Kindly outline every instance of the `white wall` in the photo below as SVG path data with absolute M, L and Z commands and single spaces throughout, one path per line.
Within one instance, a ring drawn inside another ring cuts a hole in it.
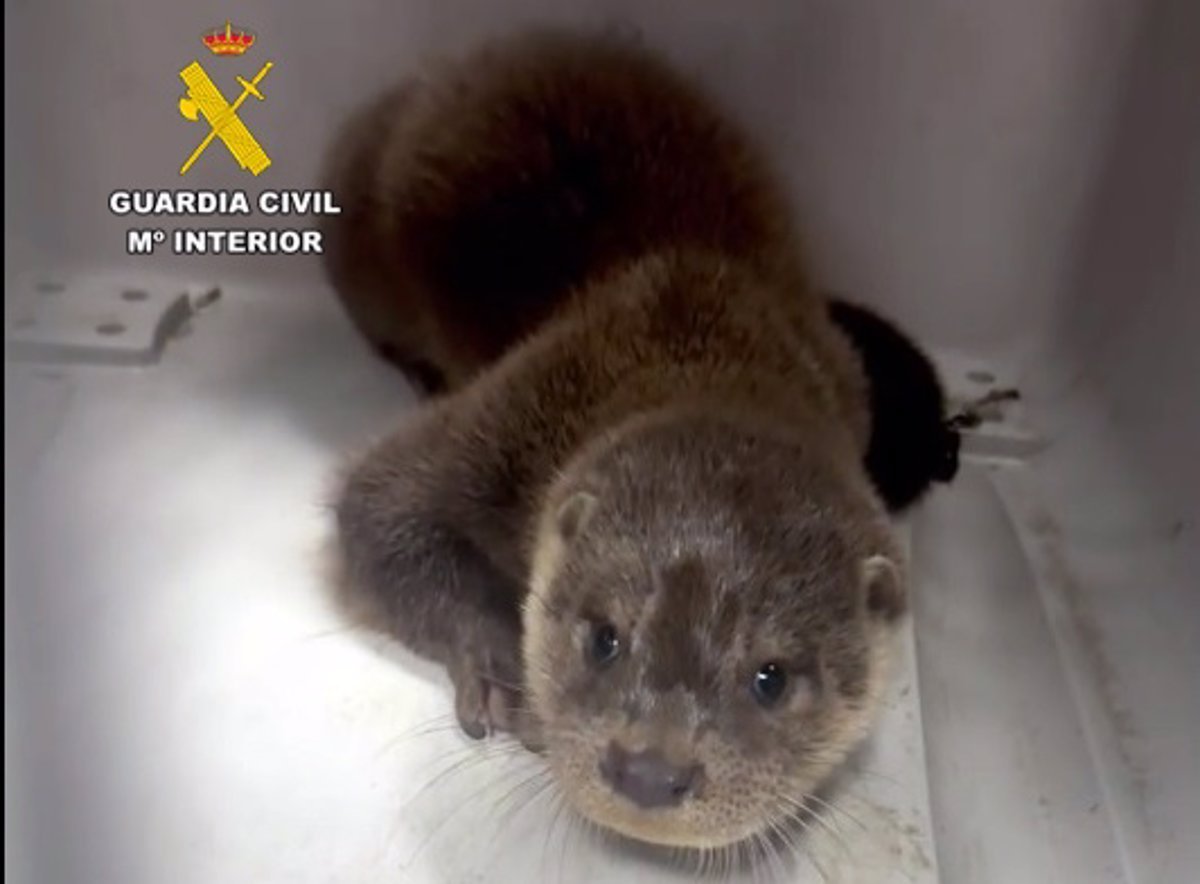
M 185 180 L 190 187 L 280 187 L 310 185 L 316 158 L 334 120 L 363 95 L 412 68 L 422 55 L 532 20 L 631 22 L 707 80 L 767 143 L 785 169 L 812 233 L 817 258 L 831 282 L 888 307 L 930 342 L 975 349 L 1020 343 L 1041 325 L 1070 270 L 1067 263 L 1104 145 L 1139 8 L 1135 0 L 905 0 L 812 0 L 649 2 L 634 0 L 346 0 L 337 4 L 254 0 L 218 7 L 129 0 L 22 0 L 6 3 L 8 251 L 20 257 L 31 251 L 73 261 L 111 262 L 122 257 L 124 223 L 108 216 L 105 197 L 113 187 L 178 187 L 177 167 L 199 139 L 199 123 L 189 127 L 176 112 L 180 67 L 204 53 L 197 36 L 227 15 L 260 34 L 260 44 L 244 60 L 207 63 L 226 92 L 233 76 L 270 58 L 278 65 L 264 84 L 268 100 L 246 111 L 276 163 L 259 182 L 212 156 Z M 203 259 L 205 272 L 313 273 L 305 261 Z
M 1141 482 L 1176 526 L 1200 573 L 1200 550 L 1195 542 L 1200 520 L 1200 470 L 1195 467 L 1195 452 L 1200 449 L 1200 357 L 1197 346 L 1200 335 L 1200 5 L 1190 0 L 1161 0 L 1144 22 L 1101 174 L 1089 200 L 1071 263 L 1073 272 L 1056 302 L 1048 340 L 1055 344 L 1054 358 L 1067 362 L 1062 395 L 1071 395 L 1071 385 L 1093 389 L 1104 402 L 1108 429 L 1130 455 Z
M 1046 590 L 1071 612 L 1069 630 L 1084 641 L 1064 643 L 1066 661 L 1082 647 L 1076 674 L 1077 695 L 1131 881 L 1193 882 L 1200 859 L 1200 773 L 1195 748 L 1200 728 L 1200 595 L 1200 473 L 1195 455 L 1200 448 L 1200 154 L 1200 5 L 1192 0 L 1159 0 L 1141 25 L 1111 135 L 1068 265 L 1072 269 L 1056 299 L 1042 357 L 1028 363 L 1034 421 L 1053 443 L 1034 466 L 1045 528 L 1036 542 L 1052 564 Z

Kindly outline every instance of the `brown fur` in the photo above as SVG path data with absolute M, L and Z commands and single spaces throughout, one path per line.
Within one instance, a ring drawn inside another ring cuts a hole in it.
M 432 386 L 447 388 L 350 468 L 337 508 L 340 544 L 352 583 L 385 606 L 393 633 L 416 651 L 447 664 L 456 685 L 459 717 L 470 734 L 505 725 L 541 746 L 577 810 L 618 831 L 660 843 L 714 846 L 747 837 L 789 814 L 862 735 L 875 705 L 885 639 L 904 606 L 903 571 L 884 513 L 861 466 L 869 431 L 862 370 L 804 277 L 787 209 L 757 153 L 705 98 L 653 56 L 618 40 L 540 33 L 504 41 L 389 94 L 352 119 L 327 168 L 345 210 L 329 230 L 331 280 L 365 335 Z M 596 774 L 597 754 L 613 741 L 696 761 L 706 768 L 705 790 L 672 811 L 643 812 L 606 790 Z M 621 666 L 600 675 L 585 660 L 588 623 L 612 622 L 632 644 Z M 784 663 L 798 686 L 780 709 L 762 710 L 750 698 L 747 679 L 767 660 Z M 524 695 L 524 721 L 495 698 L 508 692 Z

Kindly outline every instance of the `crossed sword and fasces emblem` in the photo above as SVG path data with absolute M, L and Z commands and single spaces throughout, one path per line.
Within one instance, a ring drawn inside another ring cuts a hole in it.
M 250 81 L 237 77 L 242 89 L 240 96 L 230 105 L 198 62 L 194 61 L 179 73 L 187 88 L 187 96 L 179 100 L 179 111 L 188 120 L 197 121 L 201 113 L 212 129 L 183 165 L 179 173 L 183 176 L 216 138 L 220 138 L 240 166 L 257 176 L 271 164 L 271 160 L 239 117 L 237 111 L 246 99 L 252 95 L 261 101 L 265 98 L 256 86 L 273 67 L 273 62 L 267 62 Z

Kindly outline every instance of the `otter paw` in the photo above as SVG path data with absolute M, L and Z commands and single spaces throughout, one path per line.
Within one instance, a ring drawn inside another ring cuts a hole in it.
M 476 673 L 464 673 L 454 679 L 456 692 L 455 703 L 456 715 L 461 728 L 472 739 L 481 739 L 499 732 L 512 732 L 515 728 L 519 698 L 516 692 Z

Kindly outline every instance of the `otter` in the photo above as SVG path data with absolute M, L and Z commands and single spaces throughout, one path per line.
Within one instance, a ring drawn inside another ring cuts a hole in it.
M 907 565 L 885 500 L 866 467 L 872 432 L 871 381 L 854 334 L 841 329 L 811 279 L 784 191 L 754 145 L 699 88 L 656 54 L 629 37 L 544 30 L 503 37 L 399 85 L 352 115 L 329 151 L 323 175 L 344 211 L 324 219 L 328 277 L 352 320 L 382 355 L 401 367 L 432 395 L 392 431 L 347 465 L 334 507 L 340 556 L 352 591 L 375 606 L 398 641 L 448 668 L 460 726 L 473 738 L 508 730 L 543 755 L 572 808 L 611 831 L 659 845 L 706 848 L 740 843 L 794 817 L 870 730 L 885 678 L 893 638 L 907 611 Z

